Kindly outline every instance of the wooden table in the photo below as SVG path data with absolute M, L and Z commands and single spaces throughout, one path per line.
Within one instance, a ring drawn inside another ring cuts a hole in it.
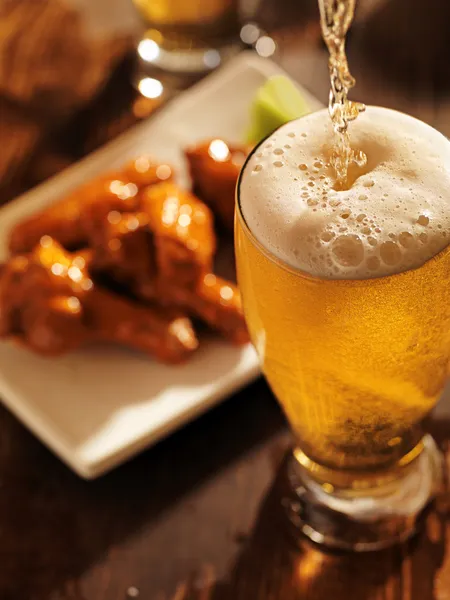
M 212 571 L 219 582 L 209 597 L 205 592 L 186 597 L 190 600 L 347 600 L 447 600 L 450 596 L 450 564 L 446 552 L 446 539 L 450 531 L 448 523 L 448 495 L 444 495 L 428 520 L 426 529 L 407 545 L 384 552 L 362 555 L 325 553 L 306 542 L 296 549 L 282 524 L 279 473 L 289 438 L 282 415 L 263 381 L 258 381 L 191 425 L 100 480 L 85 483 L 67 469 L 5 410 L 0 408 L 0 599 L 7 600 L 124 600 L 137 591 L 144 600 L 163 600 L 175 592 L 177 585 L 196 571 L 206 576 Z M 450 429 L 450 422 L 439 420 L 432 427 L 442 441 Z
M 450 531 L 448 517 L 450 496 L 445 489 L 421 534 L 406 545 L 383 552 L 361 555 L 326 553 L 304 541 L 296 548 L 281 524 L 280 497 L 283 484 L 281 467 L 290 439 L 284 419 L 266 384 L 261 379 L 184 429 L 98 481 L 84 482 L 68 470 L 2 407 L 0 413 L 0 600 L 123 600 L 130 598 L 149 600 L 200 600 L 450 600 L 450 563 L 446 553 L 446 541 Z M 352 65 L 359 76 L 358 97 L 408 111 L 448 130 L 446 100 L 427 90 L 426 98 L 397 87 L 394 80 L 377 79 L 372 69 L 353 53 Z M 290 42 L 281 53 L 281 63 L 325 102 L 328 88 L 325 52 L 307 36 L 285 36 Z M 446 451 L 450 437 L 450 419 L 444 410 L 430 425 Z M 186 593 L 182 584 L 197 574 L 187 587 L 199 589 Z M 214 574 L 216 585 L 207 584 Z

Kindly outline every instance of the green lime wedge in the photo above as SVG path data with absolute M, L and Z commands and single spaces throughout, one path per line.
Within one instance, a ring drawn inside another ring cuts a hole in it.
M 280 126 L 293 119 L 303 116 L 311 111 L 306 101 L 293 82 L 286 76 L 281 75 L 271 77 L 258 90 L 250 108 L 250 125 L 246 135 L 246 141 L 249 143 L 256 143 L 269 135 Z

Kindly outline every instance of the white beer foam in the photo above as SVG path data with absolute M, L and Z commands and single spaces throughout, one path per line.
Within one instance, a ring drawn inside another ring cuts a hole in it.
M 245 220 L 253 234 L 269 251 L 292 267 L 323 278 L 344 279 L 360 279 L 384 276 L 420 266 L 447 246 L 450 241 L 450 142 L 433 128 L 407 115 L 386 108 L 368 107 L 349 128 L 352 147 L 363 150 L 369 159 L 366 167 L 350 166 L 350 189 L 337 190 L 335 175 L 328 162 L 335 140 L 328 113 L 325 109 L 284 125 L 258 147 L 247 164 L 240 183 L 240 205 Z

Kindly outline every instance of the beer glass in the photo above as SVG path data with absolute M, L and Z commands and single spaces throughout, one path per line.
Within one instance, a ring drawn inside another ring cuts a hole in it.
M 440 456 L 431 437 L 424 434 L 423 422 L 439 398 L 447 378 L 450 353 L 450 247 L 445 249 L 420 267 L 398 274 L 370 279 L 321 279 L 295 269 L 282 262 L 257 240 L 248 226 L 241 211 L 241 183 L 249 158 L 243 168 L 237 188 L 235 239 L 238 278 L 247 324 L 266 379 L 280 403 L 293 430 L 296 445 L 289 468 L 294 498 L 290 510 L 291 521 L 315 542 L 358 551 L 382 548 L 410 536 L 423 509 L 435 492 L 440 479 Z
M 241 48 L 239 35 L 240 27 L 238 0 L 132 0 L 149 28 L 138 46 L 138 55 L 143 64 L 165 73 L 187 77 L 199 77 L 219 66 L 223 61 Z

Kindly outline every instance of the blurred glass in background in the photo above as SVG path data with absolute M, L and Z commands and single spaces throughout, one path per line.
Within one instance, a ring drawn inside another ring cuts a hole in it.
M 195 78 L 201 76 L 220 65 L 225 59 L 237 52 L 240 48 L 240 21 L 238 0 L 132 0 L 145 21 L 148 30 L 138 46 L 138 55 L 141 62 L 139 71 L 154 74 L 155 68 L 163 73 Z

